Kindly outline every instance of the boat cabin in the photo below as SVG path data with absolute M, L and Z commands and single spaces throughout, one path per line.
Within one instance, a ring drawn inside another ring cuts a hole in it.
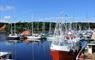
M 92 53 L 90 54 L 95 53 L 95 41 L 90 41 L 92 42 L 88 43 L 88 53 Z

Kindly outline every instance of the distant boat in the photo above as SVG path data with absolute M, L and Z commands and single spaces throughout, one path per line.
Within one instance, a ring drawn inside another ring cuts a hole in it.
M 46 36 L 47 35 L 45 29 L 45 22 L 43 22 L 42 27 L 42 32 L 38 35 L 40 35 L 40 39 L 43 40 L 43 39 L 46 40 L 47 39 Z
M 50 41 L 54 39 L 55 39 L 53 35 L 52 28 L 51 27 L 52 25 L 50 21 L 49 26 L 49 33 L 47 37 L 47 40 L 51 40 Z
M 7 39 L 12 40 L 19 40 L 20 38 L 20 37 L 16 32 L 16 26 L 14 22 L 13 25 L 14 23 L 13 27 L 11 23 L 11 32 L 8 36 Z M 13 28 L 14 28 L 14 29 L 13 30 Z
M 23 34 L 24 38 L 26 38 L 27 41 L 37 41 L 42 37 L 38 34 L 34 34 L 33 26 L 33 22 L 31 23 L 32 27 L 32 30 L 26 30 L 21 33 L 22 36 Z
M 31 23 L 32 27 L 32 31 L 31 35 L 26 36 L 28 40 L 33 40 L 31 41 L 39 40 L 41 38 L 39 34 L 34 34 L 34 30 L 33 27 L 34 29 L 33 23 L 34 22 Z

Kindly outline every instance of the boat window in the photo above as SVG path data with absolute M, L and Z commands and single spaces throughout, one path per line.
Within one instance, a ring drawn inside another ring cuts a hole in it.
M 59 45 L 59 41 L 54 41 L 55 46 L 56 45 Z
M 60 46 L 63 46 L 64 44 L 64 42 L 60 42 Z

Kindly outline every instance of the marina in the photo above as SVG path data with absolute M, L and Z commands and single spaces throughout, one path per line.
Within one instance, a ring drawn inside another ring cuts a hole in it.
M 6 33 L 2 32 L 0 35 L 1 39 L 0 37 L 0 51 L 12 52 L 10 53 L 12 53 L 11 58 L 14 60 L 23 60 L 21 59 L 26 60 L 26 59 L 33 60 L 38 60 L 40 59 L 45 60 L 43 59 L 48 60 L 77 60 L 86 59 L 84 60 L 89 59 L 95 59 L 93 58 L 95 50 L 94 46 L 95 46 L 94 40 L 95 34 L 94 35 L 95 31 L 93 30 L 85 30 L 84 33 L 79 33 L 83 31 L 84 30 L 79 31 L 79 32 L 72 29 L 71 30 L 72 26 L 70 25 L 69 24 L 70 29 L 69 27 L 70 30 L 66 30 L 68 29 L 67 27 L 63 29 L 61 29 L 65 26 L 64 23 L 60 23 L 60 22 L 55 24 L 55 30 L 52 30 L 55 32 L 51 32 L 53 34 L 50 34 L 51 29 L 50 31 L 50 28 L 48 32 L 49 34 L 44 34 L 45 38 L 46 39 L 41 39 L 41 37 L 38 38 L 37 36 L 41 36 L 41 34 L 38 35 L 37 32 L 35 35 L 34 33 L 32 34 L 31 30 L 28 30 L 30 29 L 24 31 L 20 34 L 13 33 L 13 31 L 11 31 L 12 34 L 10 38 L 8 33 L 6 36 Z M 16 39 L 16 37 L 19 37 L 19 39 Z M 89 57 L 90 54 L 93 57 Z M 85 57 L 81 57 L 81 55 L 83 56 Z M 24 51 L 25 53 L 25 54 L 23 53 Z M 42 54 L 42 56 L 39 55 Z M 44 59 L 43 57 L 44 54 Z M 6 53 L 5 55 L 7 55 Z M 23 57 L 24 56 L 26 57 Z
M 95 60 L 95 0 L 0 0 L 0 60 Z

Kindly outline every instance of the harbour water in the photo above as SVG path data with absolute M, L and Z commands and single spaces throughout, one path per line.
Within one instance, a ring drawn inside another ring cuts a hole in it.
M 20 42 L 16 43 L 10 42 L 7 40 L 6 39 L 4 35 L 0 35 L 0 51 L 5 51 L 14 53 L 13 54 L 13 59 L 16 60 L 52 60 L 52 58 L 50 52 L 50 42 L 47 41 L 36 43 L 37 42 L 31 43 Z

